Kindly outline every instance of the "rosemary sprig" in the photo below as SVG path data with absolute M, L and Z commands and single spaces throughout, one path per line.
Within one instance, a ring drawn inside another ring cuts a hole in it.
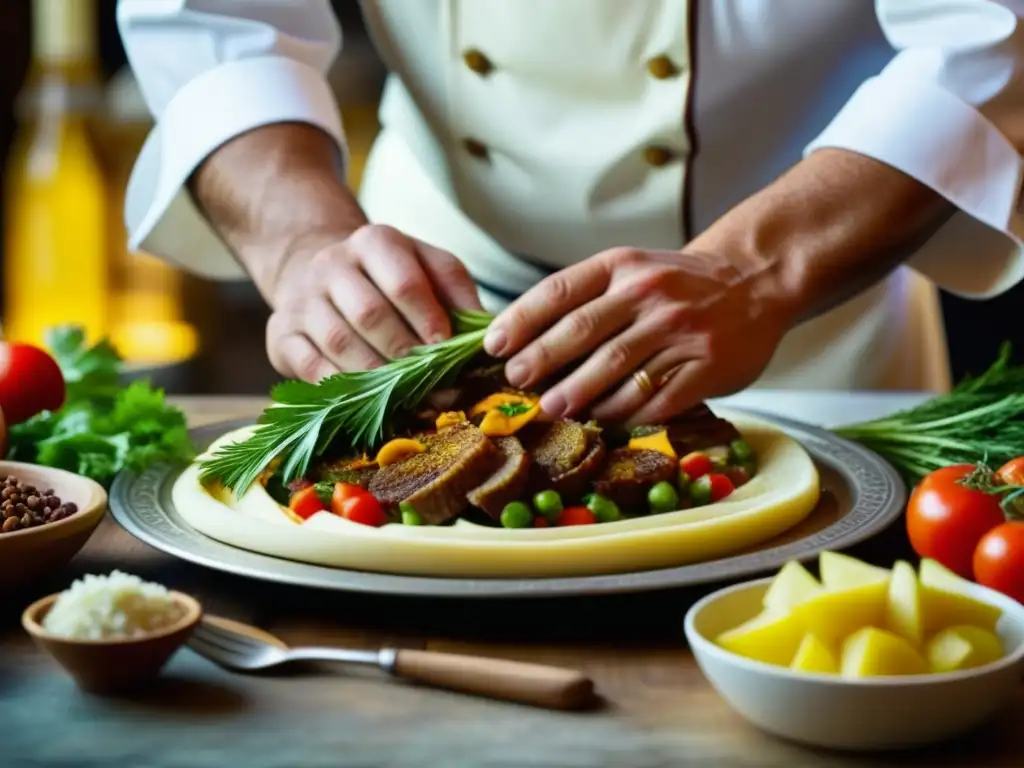
M 202 462 L 201 475 L 204 482 L 217 482 L 230 489 L 246 489 L 276 459 L 280 481 L 286 483 L 304 474 L 312 461 L 330 445 L 343 451 L 371 450 L 387 436 L 394 417 L 412 410 L 434 389 L 451 384 L 468 362 L 483 350 L 483 337 L 493 316 L 483 312 L 458 311 L 453 314 L 454 336 L 443 343 L 415 348 L 407 356 L 370 371 L 338 374 L 315 384 L 285 380 L 271 391 L 273 403 L 260 417 L 256 431 L 246 440 L 224 447 Z M 948 393 L 931 398 L 919 406 L 876 419 L 833 428 L 834 433 L 860 443 L 890 461 L 911 485 L 935 469 L 958 463 L 1001 463 L 1024 454 L 1024 366 L 1011 365 L 1011 345 L 1004 344 L 995 363 L 979 377 L 965 379 Z M 511 405 L 506 415 L 514 415 Z
M 232 490 L 247 489 L 274 460 L 280 462 L 278 472 L 282 483 L 286 483 L 303 475 L 314 458 L 322 453 L 329 444 L 356 451 L 371 449 L 385 439 L 394 416 L 413 409 L 431 392 L 452 382 L 465 365 L 483 350 L 483 339 L 492 316 L 479 311 L 455 311 L 453 315 L 454 336 L 444 342 L 414 348 L 407 356 L 368 371 L 335 374 L 314 385 L 299 381 L 283 381 L 270 392 L 273 404 L 264 411 L 253 434 L 245 440 L 220 448 L 201 463 L 200 472 L 203 483 L 217 483 Z
M 1011 346 L 1003 344 L 996 362 L 979 377 L 965 379 L 949 393 L 936 396 L 918 406 L 877 419 L 848 425 L 833 429 L 836 434 L 856 441 L 881 455 L 897 468 L 908 482 L 913 484 L 930 471 L 953 464 L 992 461 L 996 466 L 1024 453 L 1024 366 L 1011 365 Z

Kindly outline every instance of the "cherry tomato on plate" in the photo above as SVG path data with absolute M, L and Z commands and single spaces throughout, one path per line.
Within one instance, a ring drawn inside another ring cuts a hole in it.
M 958 464 L 934 471 L 921 480 L 910 496 L 906 518 L 907 531 L 912 547 L 920 557 L 934 559 L 959 575 L 969 579 L 973 577 L 974 553 L 980 539 L 992 529 L 1005 522 L 1006 516 L 1000 506 L 1001 497 L 965 487 L 957 482 L 976 470 L 972 464 Z
M 973 568 L 976 581 L 980 584 L 1000 592 L 1024 603 L 1024 521 L 1009 521 L 990 529 L 979 541 L 973 556 Z
M 337 482 L 332 493 L 331 502 L 331 510 L 334 515 L 343 516 L 343 511 L 344 503 L 350 499 L 360 497 L 368 494 L 367 490 L 360 485 L 341 482 Z
M 295 492 L 290 496 L 288 506 L 289 510 L 302 520 L 306 520 L 315 514 L 326 509 L 326 507 L 319 497 L 314 486 L 308 486 Z
M 710 458 L 707 454 L 697 451 L 688 454 L 679 460 L 679 469 L 687 475 L 691 480 L 695 480 L 709 473 L 713 466 Z
M 18 424 L 45 410 L 56 411 L 63 405 L 66 393 L 65 382 L 59 365 L 47 352 L 33 345 L 21 343 L 0 343 L 0 407 L 3 411 L 6 424 L 10 426 Z
M 373 527 L 379 527 L 388 522 L 388 518 L 381 503 L 369 493 L 365 493 L 346 499 L 341 505 L 341 512 L 340 516 L 353 522 Z
M 594 524 L 598 521 L 590 509 L 584 506 L 572 506 L 564 508 L 557 518 L 556 525 L 561 526 L 581 525 Z

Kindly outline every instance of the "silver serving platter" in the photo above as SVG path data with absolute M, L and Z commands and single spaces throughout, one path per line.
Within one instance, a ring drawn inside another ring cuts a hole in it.
M 809 561 L 821 551 L 848 548 L 884 530 L 901 515 L 906 499 L 905 485 L 891 465 L 870 450 L 819 428 L 763 412 L 735 408 L 779 426 L 804 446 L 822 473 L 823 502 L 832 506 L 815 530 L 780 538 L 751 551 L 726 558 L 672 568 L 599 576 L 521 579 L 415 577 L 331 568 L 262 555 L 218 542 L 195 530 L 176 512 L 170 490 L 184 467 L 159 464 L 139 474 L 125 471 L 116 478 L 110 493 L 110 506 L 114 519 L 129 533 L 162 552 L 209 568 L 265 581 L 331 590 L 406 596 L 458 598 L 541 598 L 653 591 L 750 578 L 776 569 L 791 559 Z M 204 448 L 225 433 L 254 423 L 250 418 L 205 426 L 191 431 L 197 446 Z

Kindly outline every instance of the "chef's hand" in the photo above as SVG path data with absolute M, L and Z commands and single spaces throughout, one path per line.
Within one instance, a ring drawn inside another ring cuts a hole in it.
M 542 396 L 541 407 L 551 417 L 569 416 L 587 409 L 595 418 L 628 420 L 631 424 L 657 424 L 710 397 L 728 394 L 746 387 L 760 376 L 793 321 L 790 312 L 763 290 L 762 266 L 722 255 L 616 248 L 599 254 L 548 277 L 508 307 L 493 322 L 484 345 L 489 354 L 508 358 L 506 374 L 511 384 L 526 389 L 572 363 L 579 366 Z M 654 388 L 646 388 L 633 375 L 644 370 Z
M 339 371 L 367 370 L 404 355 L 411 347 L 448 338 L 452 332 L 448 311 L 459 308 L 480 309 L 476 287 L 466 268 L 452 254 L 405 235 L 391 227 L 366 224 L 343 239 L 318 236 L 311 242 L 301 242 L 286 258 L 267 291 L 273 311 L 267 326 L 267 350 L 273 367 L 284 376 L 314 382 Z

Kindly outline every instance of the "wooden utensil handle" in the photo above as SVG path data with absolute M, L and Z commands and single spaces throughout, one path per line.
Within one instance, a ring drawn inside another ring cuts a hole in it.
M 417 650 L 398 650 L 393 669 L 396 676 L 439 687 L 553 709 L 578 709 L 594 701 L 594 684 L 589 678 L 576 670 L 500 659 Z

